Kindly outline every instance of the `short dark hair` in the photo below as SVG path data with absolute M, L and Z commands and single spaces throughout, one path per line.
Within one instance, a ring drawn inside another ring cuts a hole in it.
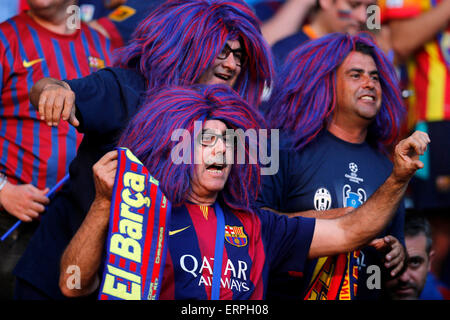
M 354 51 L 360 52 L 360 53 L 374 57 L 374 47 L 368 44 L 364 43 L 360 41 L 355 42 L 355 46 Z M 362 33 L 359 35 L 366 36 L 365 33 Z M 371 40 L 373 39 L 372 37 Z
M 405 237 L 412 237 L 420 235 L 421 233 L 425 235 L 426 239 L 426 252 L 429 254 L 431 250 L 432 242 L 432 233 L 431 226 L 429 222 L 422 214 L 410 213 L 411 214 L 406 214 L 405 219 L 405 224 L 404 231 Z

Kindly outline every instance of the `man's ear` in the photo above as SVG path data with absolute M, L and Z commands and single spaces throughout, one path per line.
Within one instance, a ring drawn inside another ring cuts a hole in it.
M 428 269 L 427 267 L 428 272 L 431 271 L 431 266 L 435 255 L 435 251 L 432 249 L 431 249 L 429 254 L 428 255 Z

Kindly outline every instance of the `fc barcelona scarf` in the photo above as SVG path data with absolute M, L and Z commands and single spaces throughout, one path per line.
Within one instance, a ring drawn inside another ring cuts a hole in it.
M 161 286 L 164 265 L 167 248 L 167 228 L 169 221 L 171 205 L 159 188 L 159 182 L 150 175 L 144 165 L 126 148 L 118 148 L 118 164 L 112 198 L 111 205 L 109 228 L 106 243 L 106 257 L 100 290 L 98 298 L 102 300 L 154 300 L 158 299 Z

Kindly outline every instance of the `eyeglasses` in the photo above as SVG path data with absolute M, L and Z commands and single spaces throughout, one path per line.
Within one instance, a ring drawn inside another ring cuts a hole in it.
M 206 132 L 199 135 L 199 143 L 203 146 L 214 147 L 217 142 L 220 138 L 225 143 L 226 147 L 232 147 L 234 143 L 234 135 L 232 134 L 225 134 L 225 135 L 208 132 Z
M 218 59 L 223 60 L 227 59 L 231 52 L 233 55 L 236 65 L 240 67 L 245 64 L 246 60 L 246 56 L 242 48 L 235 49 L 231 49 L 231 47 L 227 44 L 225 44 L 225 45 L 221 52 L 217 57 Z

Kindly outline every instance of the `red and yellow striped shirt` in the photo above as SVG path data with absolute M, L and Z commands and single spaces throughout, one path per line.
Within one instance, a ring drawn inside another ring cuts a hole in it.
M 435 121 L 450 120 L 450 23 L 446 29 L 442 30 L 435 36 L 433 40 L 427 43 L 411 57 L 407 63 L 408 76 L 409 80 L 409 87 L 414 93 L 409 99 L 408 124 L 413 127 L 417 121 Z M 414 18 L 438 5 L 441 0 L 383 0 L 380 4 L 384 10 L 384 18 L 388 20 L 395 19 L 399 19 Z

